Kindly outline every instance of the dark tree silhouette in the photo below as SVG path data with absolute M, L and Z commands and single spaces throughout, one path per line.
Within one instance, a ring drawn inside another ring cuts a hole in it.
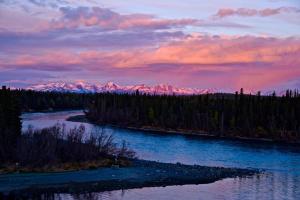
M 14 160 L 15 151 L 17 143 L 17 141 L 21 134 L 21 124 L 20 117 L 21 113 L 19 108 L 19 104 L 17 98 L 14 93 L 13 94 L 10 90 L 3 86 L 1 90 L 0 91 L 0 163 L 1 161 L 10 160 Z
M 230 94 L 212 94 L 185 96 L 148 95 L 137 92 L 134 94 L 110 94 L 112 93 L 97 94 L 93 97 L 88 107 L 86 114 L 87 118 L 95 123 L 106 124 L 111 124 L 123 126 L 140 127 L 150 127 L 156 129 L 203 132 L 217 136 L 238 137 L 267 138 L 276 140 L 299 141 L 300 135 L 300 96 L 298 91 L 287 91 L 286 95 L 278 98 L 274 92 L 271 96 L 262 96 L 259 91 L 257 95 L 245 94 L 241 88 L 240 93 Z
M 93 94 L 87 94 L 71 93 L 65 92 L 67 93 L 57 92 L 43 92 L 27 90 L 13 90 L 12 93 L 16 96 L 17 96 L 19 100 L 21 103 L 21 107 L 22 111 L 26 112 L 37 111 L 47 111 L 56 110 L 77 109 L 83 109 L 84 105 L 86 105 L 90 98 Z

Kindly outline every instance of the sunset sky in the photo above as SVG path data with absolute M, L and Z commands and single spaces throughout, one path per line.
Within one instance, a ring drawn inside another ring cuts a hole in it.
M 294 0 L 176 0 L 19 0 L 0 0 L 0 83 L 17 87 L 25 87 L 32 84 L 59 81 L 84 81 L 94 83 L 103 83 L 110 81 L 125 85 L 144 83 L 150 85 L 165 83 L 180 87 L 213 88 L 223 91 L 234 91 L 242 87 L 247 91 L 257 91 L 282 90 L 288 88 L 300 88 L 300 0 Z

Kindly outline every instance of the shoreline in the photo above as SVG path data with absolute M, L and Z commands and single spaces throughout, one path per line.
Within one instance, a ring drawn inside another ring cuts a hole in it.
M 176 185 L 199 184 L 206 184 L 227 178 L 245 177 L 252 176 L 259 173 L 259 170 L 216 167 L 208 167 L 196 165 L 191 165 L 164 163 L 142 160 L 132 160 L 132 165 L 127 167 L 108 167 L 91 170 L 83 170 L 71 172 L 55 173 L 39 173 L 17 174 L 0 175 L 0 197 L 9 198 L 14 197 L 19 198 L 30 197 L 47 193 L 73 193 L 96 192 L 109 191 L 123 189 L 130 189 L 148 187 L 159 187 Z
M 13 164 L 5 164 L 1 166 L 0 167 L 0 176 L 3 175 L 16 174 L 37 173 L 56 173 L 73 172 L 81 170 L 85 170 L 102 168 L 109 167 L 116 164 L 122 167 L 126 167 L 130 165 L 130 160 L 120 159 L 117 164 L 113 159 L 105 158 L 106 159 L 98 160 L 94 160 L 82 162 L 69 162 L 50 165 L 48 165 L 41 167 L 33 167 L 29 166 L 25 167 L 17 167 Z
M 273 144 L 277 144 L 281 145 L 286 144 L 291 145 L 295 145 L 295 146 L 300 144 L 300 142 L 295 142 L 285 141 L 275 140 L 267 138 L 254 138 L 235 136 L 237 137 L 229 136 L 222 136 L 209 134 L 206 132 L 202 131 L 180 130 L 171 130 L 146 126 L 141 127 L 125 126 L 113 124 L 106 124 L 112 127 L 120 128 L 125 129 L 136 131 L 142 131 L 156 133 L 160 134 L 164 133 L 177 135 L 188 136 L 216 139 L 229 140 L 237 141 L 256 142 L 260 142 Z M 86 115 L 78 115 L 74 116 L 71 116 L 66 119 L 66 121 L 76 122 L 87 123 L 98 125 L 100 124 L 94 123 L 88 120 L 85 116 Z

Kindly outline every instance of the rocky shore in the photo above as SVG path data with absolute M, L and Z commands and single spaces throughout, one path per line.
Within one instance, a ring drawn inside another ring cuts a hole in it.
M 246 169 L 227 168 L 215 167 L 207 167 L 195 165 L 172 164 L 141 160 L 133 160 L 131 166 L 123 168 L 116 166 L 91 170 L 84 170 L 71 172 L 55 173 L 35 173 L 13 174 L 0 175 L 0 198 L 7 199 L 35 197 L 37 195 L 62 192 L 71 193 L 95 192 L 137 188 L 148 187 L 154 187 L 174 185 L 195 184 L 202 184 L 211 183 L 221 179 L 233 177 L 241 177 L 250 176 L 260 172 L 259 171 Z

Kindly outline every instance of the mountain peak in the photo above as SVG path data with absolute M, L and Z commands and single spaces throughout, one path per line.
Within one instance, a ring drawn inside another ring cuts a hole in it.
M 68 92 L 81 93 L 100 93 L 105 92 L 128 93 L 133 93 L 137 91 L 137 90 L 141 93 L 145 94 L 170 95 L 188 95 L 199 94 L 214 93 L 215 91 L 210 89 L 206 89 L 184 88 L 178 88 L 168 84 L 160 84 L 153 86 L 148 86 L 144 84 L 140 84 L 131 86 L 121 86 L 112 82 L 108 82 L 105 84 L 92 84 L 82 81 L 72 83 L 60 82 L 49 82 L 51 83 L 33 85 L 25 89 L 31 90 L 44 91 Z

